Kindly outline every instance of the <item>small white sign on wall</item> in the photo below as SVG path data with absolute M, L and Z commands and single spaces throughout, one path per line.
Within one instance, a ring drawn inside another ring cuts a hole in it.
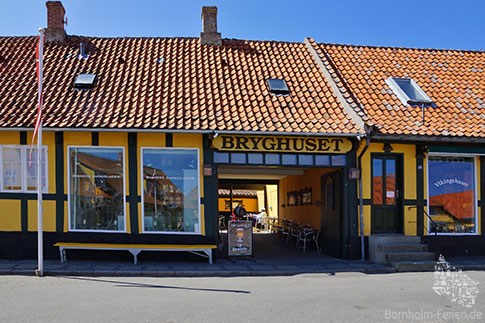
M 394 198 L 395 196 L 395 192 L 393 191 L 386 191 L 386 197 L 389 198 Z

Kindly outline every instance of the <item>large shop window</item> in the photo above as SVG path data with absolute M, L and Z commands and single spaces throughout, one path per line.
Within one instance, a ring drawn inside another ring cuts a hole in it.
M 436 225 L 437 232 L 446 233 L 476 233 L 476 196 L 474 163 L 474 158 L 470 157 L 429 156 L 428 167 L 429 194 L 428 198 L 429 208 L 429 213 Z M 432 226 L 430 232 L 433 232 L 434 228 Z
M 0 153 L 1 161 L 0 166 L 1 170 L 0 173 L 1 191 L 6 192 L 27 192 L 31 193 L 37 191 L 37 157 L 38 147 L 32 147 L 32 154 L 30 154 L 30 146 L 24 145 L 21 146 L 0 146 Z M 47 147 L 43 145 L 41 158 L 42 170 L 42 190 L 44 193 L 48 193 L 47 172 L 48 174 L 47 151 Z
M 200 233 L 200 217 L 199 160 L 199 149 L 189 149 L 171 148 L 167 149 L 155 148 L 142 148 L 143 214 L 143 224 L 144 232 Z
M 70 230 L 97 231 L 117 231 L 124 232 L 126 227 L 125 216 L 124 149 L 120 147 L 109 148 L 105 147 L 69 147 L 69 194 Z

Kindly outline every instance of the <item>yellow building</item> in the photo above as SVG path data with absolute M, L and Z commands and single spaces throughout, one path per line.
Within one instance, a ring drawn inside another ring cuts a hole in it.
M 319 242 L 325 254 L 343 258 L 360 258 L 369 237 L 390 234 L 420 237 L 432 246 L 432 234 L 439 234 L 442 253 L 479 254 L 484 246 L 481 224 L 485 218 L 483 181 L 484 167 L 483 89 L 483 74 L 477 67 L 485 61 L 484 52 L 333 45 L 306 39 L 301 43 L 223 39 L 216 30 L 205 29 L 199 38 L 104 38 L 67 35 L 63 25 L 64 9 L 60 2 L 49 2 L 44 57 L 42 183 L 46 258 L 58 257 L 56 242 L 161 245 L 204 245 L 213 248 L 219 243 L 218 219 L 221 212 L 229 212 L 235 205 L 219 194 L 219 189 L 256 190 L 256 198 L 239 198 L 250 213 L 265 210 L 267 216 L 314 228 L 321 233 Z M 33 59 L 37 44 L 37 37 L 0 37 L 0 74 L 9 76 L 0 78 L 0 208 L 0 258 L 34 258 L 36 254 L 37 211 L 36 148 L 30 165 L 30 144 L 34 128 L 37 105 L 36 69 Z M 204 6 L 202 16 L 206 29 L 215 26 L 217 8 Z

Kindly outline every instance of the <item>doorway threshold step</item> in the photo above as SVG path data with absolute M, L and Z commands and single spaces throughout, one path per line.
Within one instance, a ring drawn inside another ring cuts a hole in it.
M 403 243 L 401 244 L 387 244 L 379 245 L 378 248 L 387 253 L 398 252 L 425 252 L 428 250 L 428 246 L 426 244 L 410 243 Z
M 397 235 L 373 235 L 369 236 L 369 243 L 372 244 L 376 245 L 393 244 L 420 244 L 421 242 L 421 237 L 417 236 L 409 236 L 401 235 L 395 234 Z
M 392 262 L 391 265 L 395 267 L 397 271 L 402 272 L 408 272 L 429 271 L 434 271 L 435 269 L 436 262 L 434 261 L 429 260 L 427 261 L 400 261 Z
M 386 254 L 387 260 L 389 263 L 400 262 L 405 262 L 426 261 L 434 261 L 435 259 L 435 254 L 430 252 L 391 252 L 393 253 L 388 253 Z

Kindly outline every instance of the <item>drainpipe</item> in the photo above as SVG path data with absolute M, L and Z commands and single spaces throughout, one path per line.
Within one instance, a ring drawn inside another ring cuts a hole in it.
M 363 208 L 363 201 L 362 180 L 362 158 L 367 149 L 368 149 L 370 142 L 369 136 L 366 136 L 366 144 L 364 148 L 358 157 L 358 168 L 360 173 L 359 180 L 359 190 L 360 222 L 361 244 L 361 261 L 365 261 L 365 244 L 364 229 Z

